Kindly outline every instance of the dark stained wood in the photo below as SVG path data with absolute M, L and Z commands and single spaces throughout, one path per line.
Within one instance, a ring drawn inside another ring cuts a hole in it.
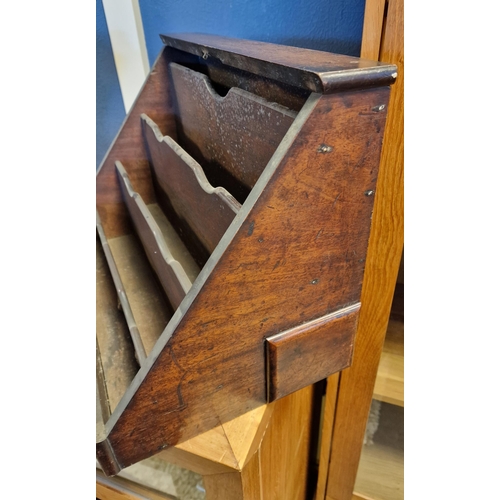
M 326 52 L 254 41 L 236 39 L 206 34 L 165 34 L 160 36 L 164 44 L 196 55 L 208 60 L 215 59 L 233 67 L 315 92 L 328 93 L 356 88 L 389 85 L 395 82 L 397 69 L 394 65 Z
M 155 176 L 159 186 L 169 198 L 170 202 L 178 217 L 186 221 L 204 246 L 211 253 L 215 248 L 238 212 L 241 206 L 227 190 L 221 187 L 213 187 L 208 181 L 200 165 L 196 162 L 170 137 L 162 135 L 156 124 L 147 115 L 141 115 L 146 139 L 150 153 Z
M 106 424 L 107 438 L 97 445 L 101 466 L 111 473 L 242 414 L 266 402 L 264 339 L 359 302 L 365 261 L 389 87 L 318 96 L 311 95 L 262 174 L 233 222 L 203 269 L 182 305 L 168 325 L 116 410 Z
M 231 88 L 225 97 L 219 96 L 214 90 L 207 76 L 177 64 L 170 64 L 179 118 L 179 142 L 204 168 L 212 185 L 215 178 L 239 200 L 244 199 L 259 177 L 296 117 L 296 112 L 275 103 L 268 102 L 264 99 L 239 88 Z
M 167 72 L 168 62 L 165 52 L 162 52 L 155 63 L 141 91 L 99 168 L 97 172 L 98 179 L 96 193 L 96 199 L 97 207 L 105 233 L 110 238 L 132 232 L 127 211 L 121 196 L 115 169 L 115 161 L 126 162 L 128 173 L 136 189 L 141 195 L 146 203 L 151 203 L 155 200 L 147 154 L 143 138 L 140 117 L 140 113 L 147 113 L 157 124 L 163 133 L 176 138 L 175 118 L 172 109 L 171 97 L 169 91 L 169 80 Z
M 149 260 L 159 279 L 173 307 L 177 308 L 193 284 L 180 262 L 174 259 L 160 228 L 139 194 L 134 191 L 125 169 L 121 163 L 117 162 L 116 167 L 119 175 L 119 179 L 125 201 L 135 227 Z
M 97 230 L 102 247 L 116 290 L 120 304 L 126 320 L 131 338 L 135 349 L 137 360 L 141 366 L 146 358 L 146 354 L 142 340 L 138 329 L 135 320 L 130 304 L 113 256 L 103 229 L 98 213 L 96 215 L 96 224 Z
M 268 401 L 274 401 L 325 378 L 331 374 L 337 372 L 350 365 L 360 303 L 354 305 L 304 324 L 266 339 L 268 397 Z

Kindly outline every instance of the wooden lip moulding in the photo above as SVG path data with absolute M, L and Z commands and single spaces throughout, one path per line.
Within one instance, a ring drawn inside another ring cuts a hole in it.
M 390 88 L 396 77 L 396 66 L 351 57 L 291 47 L 205 35 L 161 35 L 164 48 L 97 173 L 97 234 L 96 239 L 97 325 L 97 459 L 108 475 L 265 404 L 348 367 L 351 361 L 376 182 Z

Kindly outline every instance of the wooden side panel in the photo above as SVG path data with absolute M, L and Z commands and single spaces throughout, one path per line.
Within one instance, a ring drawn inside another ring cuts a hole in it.
M 151 265 L 155 270 L 162 285 L 173 307 L 177 308 L 191 287 L 192 283 L 181 264 L 174 259 L 163 237 L 160 229 L 139 194 L 134 191 L 127 174 L 121 163 L 117 161 L 117 169 L 121 186 L 126 204 Z
M 115 140 L 110 148 L 98 170 L 97 177 L 96 201 L 98 210 L 106 235 L 110 238 L 131 232 L 127 211 L 122 199 L 115 169 L 115 161 L 121 161 L 127 165 L 129 175 L 136 188 L 147 204 L 154 202 L 154 196 L 147 154 L 141 128 L 140 113 L 147 113 L 158 125 L 163 133 L 172 136 L 175 140 L 176 134 L 175 118 L 169 94 L 169 78 L 167 72 L 168 62 L 167 55 L 168 51 L 164 50 L 155 63 L 136 101 L 127 116 Z
M 345 309 L 317 319 L 271 337 L 266 340 L 267 354 L 268 384 L 268 400 L 273 401 L 320 380 L 350 365 L 360 303 Z
M 360 298 L 373 202 L 389 87 L 309 98 L 298 126 L 294 125 L 237 215 L 238 224 L 232 224 L 203 270 L 195 290 L 186 297 L 185 310 L 176 314 L 155 346 L 155 351 L 137 377 L 127 397 L 109 421 L 107 446 L 112 446 L 115 459 L 122 467 L 232 419 L 266 402 L 264 339 L 312 319 L 319 318 L 358 302 Z M 106 445 L 98 445 L 102 454 Z
M 209 253 L 213 251 L 231 223 L 241 206 L 227 190 L 221 187 L 213 187 L 208 181 L 200 165 L 196 162 L 179 146 L 168 136 L 163 136 L 155 123 L 146 115 L 141 115 L 145 137 L 151 157 L 156 179 L 160 187 L 168 197 L 170 202 L 178 217 L 186 221 Z
M 342 372 L 331 454 L 327 492 L 327 497 L 336 500 L 351 500 L 368 416 L 380 357 L 389 319 L 391 306 L 403 248 L 404 230 L 404 196 L 403 131 L 404 121 L 403 0 L 390 0 L 380 59 L 398 64 L 398 78 L 392 90 L 389 106 L 386 130 L 373 217 L 373 226 L 367 257 L 365 277 L 361 299 L 362 304 L 352 366 Z
M 261 496 L 256 498 L 264 500 L 284 499 L 289 500 L 305 500 L 308 487 L 308 469 L 310 461 L 311 440 L 311 426 L 313 415 L 313 387 L 309 386 L 277 401 L 272 420 L 262 443 L 260 451 Z
M 256 182 L 296 117 L 297 113 L 280 105 L 268 102 L 264 99 L 238 88 L 232 88 L 225 97 L 221 97 L 214 91 L 208 78 L 204 75 L 182 66 L 173 63 L 170 65 L 179 116 L 179 141 L 185 148 L 205 169 L 209 180 L 213 183 L 212 178 L 220 178 L 223 185 L 239 199 L 247 194 Z

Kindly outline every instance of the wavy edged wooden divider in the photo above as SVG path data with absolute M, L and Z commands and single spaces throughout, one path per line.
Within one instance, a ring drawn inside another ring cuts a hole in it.
M 224 187 L 213 187 L 208 181 L 201 166 L 194 160 L 171 138 L 167 136 L 163 136 L 157 125 L 146 114 L 141 115 L 145 137 L 151 157 L 152 165 L 159 188 L 165 193 L 178 217 L 186 221 L 209 253 L 213 251 L 242 206 Z
M 133 250 L 126 261 L 118 259 L 117 241 L 136 241 L 136 259 L 162 286 L 148 296 L 164 304 L 153 347 L 145 347 L 147 357 L 107 419 L 103 419 L 97 446 L 97 458 L 106 474 L 114 474 L 125 467 L 243 415 L 273 399 L 294 392 L 349 365 L 356 323 L 385 116 L 393 66 L 353 63 L 354 58 L 320 53 L 321 69 L 306 66 L 312 51 L 291 48 L 295 66 L 278 46 L 260 43 L 257 57 L 254 42 L 234 41 L 228 50 L 227 40 L 208 36 L 206 48 L 198 35 L 163 38 L 166 45 L 97 174 L 97 209 L 140 332 L 140 312 L 134 308 L 139 291 L 132 293 L 124 278 L 136 264 Z M 225 74 L 240 76 L 227 82 L 252 80 L 251 88 L 259 78 L 278 82 L 271 92 L 284 92 L 282 102 L 298 102 L 296 97 L 309 93 L 298 113 L 241 89 L 230 89 L 225 97 L 216 94 L 206 76 L 180 65 L 186 62 L 217 67 L 219 89 Z M 312 372 L 300 365 L 305 346 L 312 364 L 320 353 L 321 361 Z M 189 230 L 201 241 L 208 255 L 205 259 L 197 258 Z M 122 311 L 116 311 L 116 300 L 107 300 L 105 307 L 126 326 Z M 310 84 L 318 79 L 326 84 L 319 92 L 311 92 Z M 251 59 L 242 72 L 240 67 L 248 49 Z M 289 73 L 298 89 L 295 93 L 287 80 Z M 107 362 L 101 349 L 104 370 Z
M 125 169 L 121 163 L 117 162 L 116 166 L 125 201 L 135 227 L 140 238 L 149 260 L 157 275 L 166 294 L 174 308 L 177 308 L 191 287 L 196 275 L 196 266 L 193 261 L 186 260 L 183 265 L 172 255 L 172 251 L 166 240 L 171 233 L 167 230 L 162 231 L 157 221 L 138 193 L 135 192 Z M 169 228 L 168 221 L 163 227 Z M 192 269 L 192 272 L 188 274 L 187 269 Z M 181 254 L 186 258 L 186 252 Z

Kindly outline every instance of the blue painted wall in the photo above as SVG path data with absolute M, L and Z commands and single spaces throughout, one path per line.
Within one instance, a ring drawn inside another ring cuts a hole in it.
M 160 33 L 187 32 L 199 32 L 264 41 L 359 56 L 360 52 L 365 0 L 181 0 L 139 0 L 143 23 L 150 65 L 154 62 L 161 49 Z
M 125 110 L 121 94 L 108 31 L 103 9 L 102 0 L 96 0 L 96 166 L 97 168 L 118 131 L 125 116 Z

